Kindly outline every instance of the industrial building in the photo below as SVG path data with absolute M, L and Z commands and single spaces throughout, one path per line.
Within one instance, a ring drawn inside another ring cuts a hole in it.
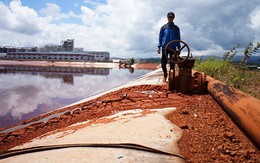
M 110 53 L 106 51 L 84 51 L 83 48 L 74 48 L 74 39 L 69 39 L 61 41 L 61 45 L 46 45 L 42 48 L 32 47 L 31 48 L 27 47 L 18 48 L 12 47 L 0 47 L 0 53 L 2 53 L 6 54 L 3 58 L 9 60 L 38 60 L 59 61 L 109 61 L 110 59 Z
M 109 61 L 110 57 L 110 56 L 109 52 L 95 51 L 86 51 L 84 52 L 10 52 L 6 53 L 5 59 L 10 60 L 39 60 L 58 61 L 102 61 Z

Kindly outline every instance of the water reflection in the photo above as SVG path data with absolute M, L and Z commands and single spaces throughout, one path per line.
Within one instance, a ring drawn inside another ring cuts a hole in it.
M 0 66 L 0 128 L 12 125 L 22 121 L 56 109 L 80 100 L 97 93 L 124 83 L 132 79 L 149 72 L 149 70 L 140 70 L 130 71 L 126 69 L 89 68 L 75 67 L 52 67 L 30 66 L 19 66 L 10 65 L 6 66 Z
M 33 66 L 15 65 L 2 65 L 4 66 L 0 66 L 0 73 L 16 73 L 25 74 L 40 75 L 45 77 L 46 78 L 61 78 L 64 83 L 71 84 L 73 85 L 74 77 L 75 76 L 82 76 L 83 74 L 96 75 L 109 75 L 109 69 L 107 68 L 96 68 L 76 67 L 57 67 L 51 66 L 53 67 L 39 66 Z

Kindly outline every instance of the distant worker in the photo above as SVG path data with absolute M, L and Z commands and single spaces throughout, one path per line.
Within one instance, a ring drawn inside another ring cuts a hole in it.
M 159 55 L 161 50 L 162 50 L 161 64 L 164 75 L 163 80 L 163 82 L 166 82 L 167 76 L 167 69 L 166 67 L 167 63 L 167 59 L 164 53 L 165 47 L 170 41 L 176 40 L 180 40 L 180 30 L 178 26 L 174 24 L 173 19 L 174 21 L 175 15 L 173 12 L 169 12 L 167 15 L 168 21 L 168 23 L 164 25 L 160 28 L 159 38 L 159 42 L 157 52 Z M 179 49 L 180 47 L 180 42 L 176 42 L 176 43 L 171 44 L 169 48 L 173 49 L 173 50 L 177 48 Z M 168 51 L 166 51 L 166 55 L 170 57 L 172 60 L 172 53 Z M 171 63 L 170 61 L 170 69 L 174 69 L 174 63 Z

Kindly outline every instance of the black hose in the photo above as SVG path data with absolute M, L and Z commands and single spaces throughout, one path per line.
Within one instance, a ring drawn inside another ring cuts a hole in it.
M 171 153 L 159 150 L 145 146 L 131 143 L 120 143 L 116 144 L 66 144 L 58 145 L 40 146 L 22 149 L 12 150 L 7 151 L 3 152 L 0 152 L 0 159 L 4 159 L 10 157 L 23 154 L 38 152 L 44 151 L 51 150 L 66 148 L 86 147 L 91 147 L 110 148 L 125 148 L 129 149 L 145 151 L 154 153 L 178 157 L 182 159 L 185 159 L 184 156 L 183 156 L 179 154 Z

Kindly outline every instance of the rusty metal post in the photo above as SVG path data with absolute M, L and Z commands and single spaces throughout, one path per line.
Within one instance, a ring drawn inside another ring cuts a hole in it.
M 190 81 L 192 81 L 192 68 L 194 65 L 195 59 L 192 58 L 188 58 L 186 61 L 181 63 L 177 64 L 179 68 L 179 74 L 178 79 L 179 77 L 179 82 L 178 91 L 180 91 L 182 93 L 190 93 L 192 89 L 192 84 L 194 84 Z
M 259 146 L 260 144 L 260 100 L 256 99 L 251 96 L 231 87 L 220 81 L 214 79 L 210 77 L 205 78 L 209 82 L 207 87 L 209 92 L 235 122 L 243 128 L 254 140 Z

